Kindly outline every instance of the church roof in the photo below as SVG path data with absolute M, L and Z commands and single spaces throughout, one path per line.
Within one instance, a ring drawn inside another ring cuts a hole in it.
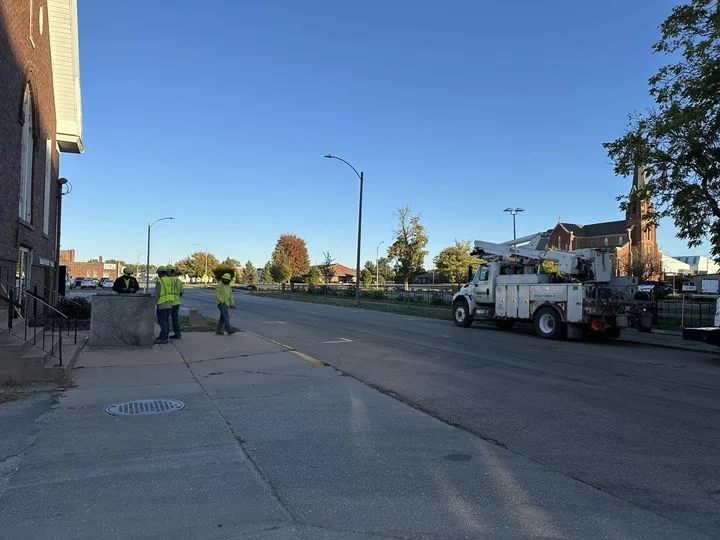
M 618 221 L 614 221 L 583 225 L 568 223 L 559 223 L 566 231 L 571 232 L 577 237 L 594 237 L 626 234 L 628 226 L 627 222 L 623 219 Z

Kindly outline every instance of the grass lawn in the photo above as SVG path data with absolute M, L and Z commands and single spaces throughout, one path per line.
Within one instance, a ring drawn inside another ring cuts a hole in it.
M 449 320 L 451 315 L 450 306 L 444 307 L 437 307 L 415 303 L 392 302 L 368 299 L 361 299 L 359 308 L 364 309 L 402 314 L 407 315 Z M 257 291 L 250 293 L 254 295 L 288 300 L 348 307 L 355 307 L 355 299 L 351 297 L 327 296 L 302 292 L 280 292 L 276 291 L 266 292 Z

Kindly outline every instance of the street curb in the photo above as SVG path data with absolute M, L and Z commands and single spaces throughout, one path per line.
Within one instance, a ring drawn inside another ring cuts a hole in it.
M 695 352 L 707 354 L 716 354 L 720 353 L 720 348 L 717 350 L 707 350 L 695 348 L 688 346 L 672 344 L 663 344 L 640 341 L 637 341 L 625 338 L 617 338 L 613 341 L 624 343 L 634 344 L 653 347 L 662 348 L 667 348 L 671 349 Z

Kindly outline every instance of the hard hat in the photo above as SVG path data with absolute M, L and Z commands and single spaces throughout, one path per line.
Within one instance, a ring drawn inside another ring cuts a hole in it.
M 174 271 L 175 269 L 175 267 L 171 265 L 167 265 L 165 268 L 166 271 L 169 272 Z
M 222 275 L 222 279 L 230 280 L 232 279 L 230 274 L 228 273 L 226 273 Z
M 166 272 L 167 270 L 165 266 L 160 266 L 156 268 L 158 273 L 162 272 Z
M 132 272 L 131 268 L 127 267 L 123 269 L 123 274 L 128 275 L 132 275 L 133 272 Z

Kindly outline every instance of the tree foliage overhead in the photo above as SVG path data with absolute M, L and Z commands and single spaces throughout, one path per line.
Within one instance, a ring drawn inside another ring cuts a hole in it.
M 295 235 L 284 233 L 278 239 L 271 258 L 273 263 L 286 262 L 291 267 L 291 276 L 301 276 L 305 275 L 309 272 L 310 262 L 306 244 L 303 239 Z
M 627 132 L 620 139 L 603 144 L 614 164 L 616 174 L 628 176 L 638 164 L 645 167 L 650 181 L 645 187 L 635 191 L 628 197 L 620 197 L 622 208 L 651 196 L 656 208 L 648 210 L 645 217 L 655 224 L 662 217 L 672 217 L 678 230 L 678 237 L 687 241 L 688 247 L 696 247 L 709 237 L 714 257 L 720 261 L 720 6 L 717 0 L 692 0 L 686 4 L 675 7 L 670 15 L 661 25 L 661 37 L 653 47 L 654 52 L 671 56 L 679 61 L 663 66 L 649 81 L 649 92 L 656 105 L 645 113 L 631 116 Z
M 424 226 L 420 222 L 419 215 L 411 215 L 411 209 L 408 205 L 397 210 L 398 228 L 395 232 L 395 241 L 389 246 L 388 253 L 389 259 L 395 262 L 395 271 L 398 279 L 407 284 L 413 281 L 417 275 L 421 273 L 425 256 L 429 253 L 425 249 L 428 239 Z
M 206 252 L 194 252 L 189 256 L 177 262 L 176 266 L 180 274 L 187 275 L 192 278 L 199 278 L 205 275 L 206 267 Z M 208 275 L 212 275 L 214 269 L 220 264 L 217 258 L 211 253 L 207 253 L 207 267 Z
M 449 277 L 451 283 L 461 282 L 466 280 L 468 273 L 468 267 L 472 265 L 475 270 L 481 263 L 481 259 L 475 256 L 470 255 L 471 249 L 471 241 L 456 241 L 453 245 L 445 248 L 435 257 L 434 262 L 437 272 Z

